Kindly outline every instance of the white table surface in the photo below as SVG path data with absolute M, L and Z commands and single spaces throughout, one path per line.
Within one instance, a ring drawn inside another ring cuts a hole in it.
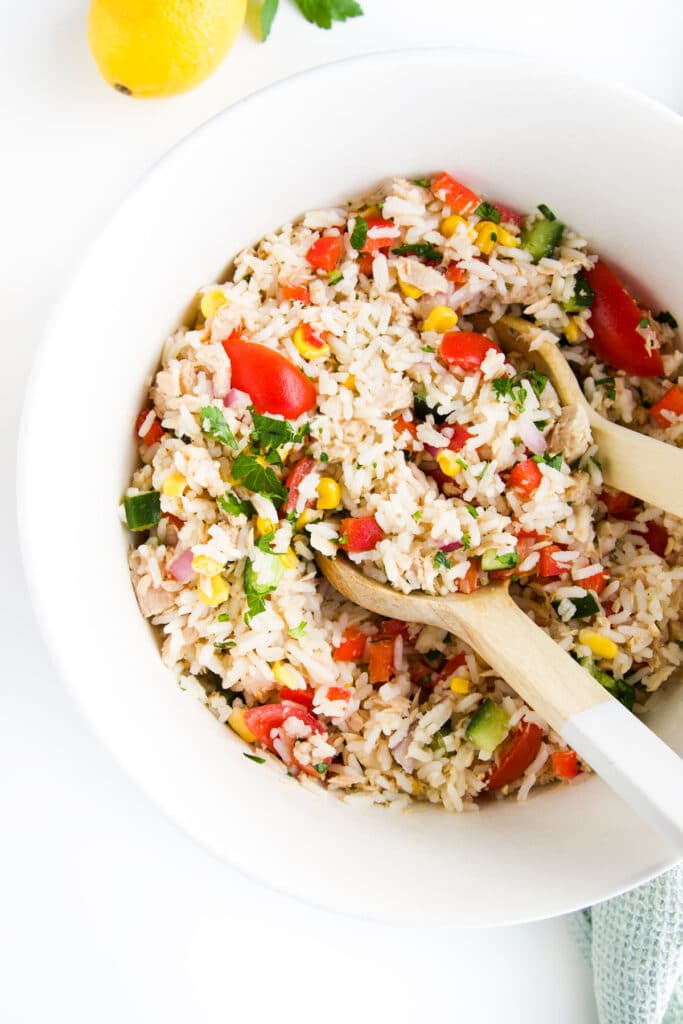
M 0 191 L 1 459 L 4 500 L 0 506 L 0 536 L 4 537 L 0 619 L 6 662 L 0 695 L 0 1018 L 5 1024 L 147 1022 L 308 1020 L 320 1012 L 324 1021 L 451 1019 L 503 1020 L 508 1024 L 591 1024 L 596 1021 L 589 975 L 561 920 L 502 930 L 471 933 L 442 928 L 420 933 L 346 919 L 293 902 L 249 881 L 193 844 L 149 804 L 88 730 L 52 670 L 27 598 L 17 545 L 13 489 L 14 452 L 23 388 L 45 316 L 90 240 L 133 181 L 174 142 L 215 112 L 253 90 L 300 69 L 356 53 L 404 46 L 445 44 L 541 54 L 625 82 L 678 109 L 683 107 L 683 66 L 679 60 L 683 11 L 677 0 L 574 0 L 570 7 L 541 0 L 489 0 L 485 5 L 449 0 L 363 0 L 367 16 L 325 33 L 306 24 L 288 0 L 283 0 L 270 40 L 262 46 L 245 30 L 223 66 L 202 87 L 174 100 L 139 102 L 117 95 L 100 81 L 84 41 L 87 0 L 1 0 L 0 63 Z M 63 495 L 45 494 L 46 543 L 60 543 L 50 532 L 50 503 L 65 500 L 87 510 L 87 495 L 66 483 Z M 567 159 L 580 159 L 580 150 L 568 143 Z

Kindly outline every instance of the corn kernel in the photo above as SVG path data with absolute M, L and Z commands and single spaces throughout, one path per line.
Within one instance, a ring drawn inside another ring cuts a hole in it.
M 342 387 L 343 386 L 352 391 L 356 393 L 356 379 L 355 375 L 351 374 L 344 380 Z
M 415 286 L 399 279 L 399 287 L 402 292 L 407 298 L 418 299 L 423 295 L 422 291 Z
M 595 656 L 602 659 L 612 660 L 618 654 L 618 647 L 612 640 L 594 631 L 587 629 L 582 629 L 579 633 L 578 638 L 580 643 L 588 647 Z
M 279 559 L 282 565 L 287 569 L 295 569 L 298 564 L 298 559 L 295 553 L 291 547 L 289 547 L 286 552 L 279 555 Z
M 272 532 L 276 528 L 276 524 L 271 520 L 265 517 L 258 516 L 256 522 L 255 531 L 258 537 L 262 537 Z
M 228 718 L 227 723 L 236 733 L 242 739 L 249 743 L 255 742 L 256 738 L 247 725 L 244 718 L 244 708 L 233 708 Z
M 296 690 L 306 690 L 306 681 L 301 673 L 288 663 L 279 660 L 272 665 L 273 674 L 277 682 L 282 686 Z
M 202 296 L 200 303 L 200 310 L 205 319 L 213 317 L 216 313 L 227 301 L 225 294 L 220 288 L 213 288 L 205 292 Z
M 322 477 L 317 486 L 317 492 L 319 496 L 316 507 L 320 510 L 331 510 L 337 508 L 341 499 L 341 490 L 337 481 L 330 477 Z
M 205 554 L 196 554 L 192 560 L 192 569 L 199 574 L 203 576 L 212 577 L 219 575 L 223 570 L 223 565 Z
M 581 340 L 581 331 L 577 323 L 576 318 L 569 318 L 569 321 L 563 332 L 565 337 L 570 344 L 575 344 Z
M 502 245 L 508 247 L 519 247 L 520 243 L 519 238 L 498 225 L 498 236 L 497 241 Z
M 470 682 L 467 678 L 455 676 L 451 678 L 449 685 L 451 691 L 456 694 L 465 695 L 470 692 Z
M 316 510 L 312 509 L 304 509 L 297 518 L 296 523 L 296 529 L 300 532 L 308 525 L 319 520 L 320 516 Z
M 380 207 L 376 204 L 372 204 L 363 208 L 360 212 L 361 216 L 366 219 L 379 217 L 381 213 Z
M 488 255 L 492 252 L 500 233 L 500 226 L 491 221 L 481 221 L 477 227 L 476 234 L 477 244 L 481 253 Z
M 201 575 L 199 581 L 197 588 L 197 594 L 201 602 L 210 607 L 216 607 L 224 602 L 230 593 L 226 582 L 222 577 L 217 575 L 212 577 Z
M 436 305 L 430 312 L 422 324 L 422 330 L 443 333 L 452 329 L 458 323 L 458 316 L 450 307 L 443 305 Z
M 330 351 L 329 346 L 324 342 L 316 338 L 312 332 L 306 332 L 304 325 L 300 325 L 294 330 L 293 342 L 297 350 L 303 358 L 310 361 L 327 357 Z
M 466 224 L 465 219 L 459 215 L 455 214 L 442 219 L 440 226 L 440 232 L 444 237 L 449 238 L 455 234 L 460 224 Z
M 436 459 L 438 466 L 445 475 L 452 478 L 456 476 L 461 468 L 459 464 L 457 454 L 447 449 L 443 449 L 437 454 Z
M 186 486 L 186 479 L 180 472 L 173 472 L 164 480 L 161 486 L 161 490 L 164 495 L 168 497 L 177 497 L 181 496 Z

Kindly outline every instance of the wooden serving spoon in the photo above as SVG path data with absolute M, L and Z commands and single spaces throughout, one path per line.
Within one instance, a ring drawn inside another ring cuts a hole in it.
M 406 595 L 367 577 L 342 555 L 332 559 L 316 554 L 317 564 L 331 585 L 347 599 L 381 616 L 437 626 L 464 639 L 633 809 L 660 831 L 683 853 L 683 760 L 619 702 L 524 613 L 510 597 L 506 583 L 490 584 L 470 595 L 454 594 L 438 598 L 418 592 Z
M 533 352 L 529 347 L 534 335 L 533 325 L 520 317 L 504 316 L 493 325 L 500 345 L 506 351 L 516 351 L 528 357 L 540 371 L 550 378 L 564 407 L 574 407 L 586 416 L 595 442 L 599 450 L 600 462 L 605 483 L 675 515 L 683 518 L 683 452 L 676 447 L 610 421 L 604 417 L 589 405 L 569 364 L 558 347 L 550 342 L 542 342 Z

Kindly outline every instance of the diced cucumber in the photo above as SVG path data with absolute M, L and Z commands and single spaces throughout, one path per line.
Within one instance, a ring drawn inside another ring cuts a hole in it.
M 478 709 L 466 729 L 466 734 L 471 743 L 483 752 L 491 754 L 504 739 L 508 732 L 510 717 L 506 711 L 499 705 L 487 698 Z
M 574 607 L 575 611 L 571 618 L 584 618 L 589 617 L 599 612 L 600 608 L 599 602 L 591 593 L 587 593 L 584 597 L 573 597 L 568 599 Z M 557 613 L 561 601 L 557 600 L 550 602 Z
M 132 531 L 141 531 L 149 529 L 158 523 L 161 515 L 160 510 L 160 493 L 155 490 L 124 498 L 124 509 L 128 528 Z
M 538 263 L 541 258 L 551 256 L 562 235 L 564 225 L 559 220 L 549 220 L 544 217 L 533 222 L 529 227 L 522 230 L 521 237 L 521 247 L 531 254 L 534 263 Z
M 482 570 L 487 572 L 514 568 L 519 564 L 520 560 L 518 553 L 515 551 L 508 552 L 498 551 L 495 549 L 488 549 L 482 554 L 481 565 Z
M 418 420 L 425 420 L 428 414 L 433 416 L 435 424 L 443 424 L 447 417 L 439 413 L 427 403 L 426 394 L 424 390 L 414 392 L 413 407 L 414 414 Z
M 621 679 L 613 677 L 610 673 L 598 669 L 590 658 L 579 659 L 579 664 L 590 672 L 593 677 L 618 700 L 628 709 L 632 710 L 635 700 L 635 687 Z

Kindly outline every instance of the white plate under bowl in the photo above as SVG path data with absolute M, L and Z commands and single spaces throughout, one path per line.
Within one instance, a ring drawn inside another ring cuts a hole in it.
M 127 537 L 118 520 L 118 505 L 133 462 L 132 424 L 165 336 L 179 321 L 198 287 L 219 275 L 236 250 L 306 209 L 361 193 L 386 176 L 449 169 L 476 189 L 525 210 L 543 201 L 643 283 L 656 308 L 677 308 L 683 276 L 683 204 L 679 202 L 683 120 L 640 96 L 532 62 L 438 50 L 373 55 L 304 73 L 259 93 L 218 115 L 177 146 L 137 185 L 97 240 L 59 307 L 42 342 L 26 402 L 19 458 L 19 505 L 26 566 L 40 625 L 72 695 L 106 745 L 149 796 L 198 841 L 257 879 L 320 905 L 379 919 L 484 926 L 544 918 L 601 900 L 645 880 L 673 863 L 673 852 L 595 778 L 537 793 L 525 804 L 501 801 L 460 817 L 424 805 L 407 814 L 346 804 L 328 795 L 308 792 L 270 768 L 245 760 L 240 741 L 176 685 L 160 661 L 152 632 L 138 611 L 126 568 Z M 650 724 L 680 751 L 683 747 L 683 699 L 671 690 L 650 716 Z

